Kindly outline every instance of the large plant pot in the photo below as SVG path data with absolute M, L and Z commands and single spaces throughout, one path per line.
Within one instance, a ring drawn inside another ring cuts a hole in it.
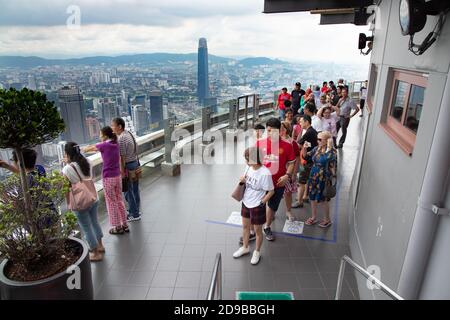
M 1 300 L 73 300 L 77 299 L 88 300 L 93 300 L 93 288 L 88 246 L 82 240 L 72 237 L 68 241 L 74 241 L 82 252 L 81 256 L 74 265 L 70 266 L 67 270 L 42 280 L 29 282 L 12 281 L 5 276 L 4 271 L 9 262 L 5 259 L 0 266 L 0 284 Z

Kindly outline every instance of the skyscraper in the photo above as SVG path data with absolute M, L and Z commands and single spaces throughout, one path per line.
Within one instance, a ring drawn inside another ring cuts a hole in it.
M 85 126 L 85 116 L 83 99 L 83 95 L 77 87 L 71 87 L 65 86 L 58 91 L 58 105 L 60 109 L 60 113 L 66 125 L 66 129 L 63 135 L 63 139 L 67 141 L 73 141 L 83 145 L 86 141 Z
M 120 111 L 118 106 L 116 102 L 109 98 L 103 98 L 105 99 L 100 99 L 98 107 L 98 116 L 101 120 L 101 125 L 104 126 L 110 126 L 111 120 L 115 118 L 120 116 Z
M 93 141 L 98 140 L 100 133 L 100 125 L 99 120 L 93 117 L 88 117 L 86 120 L 87 133 L 87 137 L 89 141 Z
M 147 109 L 144 107 L 146 106 L 138 105 L 133 105 L 132 108 L 132 118 L 137 135 L 144 135 L 149 128 L 148 115 Z
M 162 91 L 156 90 L 152 90 L 149 95 L 150 105 L 150 123 L 159 123 L 159 128 L 162 128 L 163 114 L 163 98 L 161 92 Z
M 207 40 L 204 38 L 199 38 L 198 59 L 198 84 L 197 93 L 199 104 L 203 105 L 205 99 L 209 97 L 209 88 L 208 65 L 208 57 Z

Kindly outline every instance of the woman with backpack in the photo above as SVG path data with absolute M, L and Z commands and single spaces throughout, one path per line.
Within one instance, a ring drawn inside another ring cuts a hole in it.
M 90 253 L 89 256 L 91 261 L 102 261 L 105 250 L 102 240 L 103 235 L 101 227 L 98 221 L 97 215 L 98 199 L 97 193 L 93 184 L 90 165 L 88 161 L 81 153 L 78 144 L 70 142 L 65 145 L 65 162 L 66 164 L 62 170 L 63 174 L 69 181 L 71 185 L 71 189 L 69 196 L 68 207 L 72 209 L 77 217 L 80 228 L 89 246 Z M 84 183 L 92 188 L 80 186 Z
M 102 178 L 105 200 L 110 222 L 112 227 L 109 231 L 110 234 L 123 234 L 130 231 L 127 222 L 127 216 L 124 201 L 122 194 L 122 181 L 120 163 L 120 154 L 118 140 L 111 127 L 107 126 L 102 128 L 100 133 L 101 143 L 83 148 L 83 152 L 93 152 L 100 151 L 103 162 Z
M 325 208 L 325 218 L 319 223 L 319 227 L 326 228 L 331 225 L 329 201 L 330 201 L 326 194 L 325 190 L 327 183 L 329 183 L 334 174 L 329 166 L 333 166 L 336 159 L 336 150 L 333 146 L 333 142 L 332 135 L 327 131 L 323 131 L 318 134 L 318 146 L 313 149 L 308 153 L 304 147 L 302 151 L 303 156 L 306 160 L 311 159 L 313 164 L 310 173 L 308 181 L 307 188 L 312 210 L 312 216 L 304 223 L 307 225 L 313 225 L 317 223 L 317 211 L 318 203 L 323 203 Z M 309 142 L 305 142 L 306 145 Z

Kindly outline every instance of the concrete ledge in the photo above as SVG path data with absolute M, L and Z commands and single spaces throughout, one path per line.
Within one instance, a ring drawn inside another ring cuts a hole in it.
M 162 161 L 161 167 L 163 175 L 170 176 L 179 176 L 181 172 L 181 165 L 178 163 L 169 163 L 164 161 L 163 163 Z

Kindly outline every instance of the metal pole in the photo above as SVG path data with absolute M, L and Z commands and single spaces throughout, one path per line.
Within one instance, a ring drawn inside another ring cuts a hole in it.
M 217 254 L 218 258 L 218 269 L 217 286 L 217 292 L 218 300 L 222 300 L 222 263 L 221 254 L 219 253 Z
M 249 95 L 245 96 L 245 106 L 244 117 L 245 121 L 244 130 L 248 130 L 248 112 L 249 96 L 247 96 Z
M 342 263 L 347 263 L 363 276 L 369 280 L 377 286 L 381 290 L 391 298 L 395 300 L 404 300 L 403 298 L 371 274 L 360 266 L 347 256 L 343 256 L 341 260 L 341 267 L 343 269 Z M 342 281 L 339 287 L 339 281 L 336 294 L 336 298 L 339 298 L 340 296 L 342 285 Z M 338 281 L 343 280 L 344 272 L 341 273 L 343 274 L 339 273 L 339 277 Z
M 236 108 L 236 128 L 239 129 L 240 127 L 240 121 L 239 123 L 240 115 L 240 98 L 237 99 Z
M 338 279 L 337 288 L 335 298 L 335 300 L 340 300 L 341 292 L 344 279 L 345 271 L 345 265 L 346 263 L 344 259 L 341 259 L 339 272 Z
M 405 258 L 400 276 L 398 291 L 405 299 L 418 299 L 432 249 L 435 235 L 439 220 L 439 216 L 432 212 L 432 205 L 442 205 L 445 200 L 446 181 L 450 160 L 450 127 L 447 120 L 450 119 L 450 78 L 447 78 L 447 82 L 442 101 L 426 168 L 424 178 L 413 225 Z
M 218 296 L 218 300 L 222 300 L 222 268 L 221 253 L 217 253 L 214 266 L 209 289 L 207 297 L 207 300 L 213 300 L 216 290 L 217 288 Z

